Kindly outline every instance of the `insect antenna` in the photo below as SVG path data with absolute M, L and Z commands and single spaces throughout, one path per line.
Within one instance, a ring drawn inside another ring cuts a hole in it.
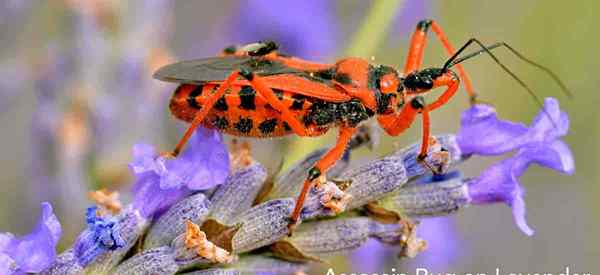
M 499 42 L 485 47 L 478 39 L 470 39 L 467 43 L 456 52 L 444 65 L 444 69 L 450 68 L 469 59 L 484 53 L 488 53 L 494 60 L 499 65 L 525 88 L 531 92 L 527 85 L 522 81 L 497 59 L 490 51 L 496 48 L 505 47 L 516 56 L 527 63 L 543 71 L 552 78 L 566 96 L 572 99 L 574 95 L 553 71 L 546 67 L 529 59 L 509 45 L 504 42 Z M 473 41 L 483 48 L 482 49 L 459 58 L 460 53 L 466 49 Z
M 486 52 L 494 61 L 526 90 L 540 108 L 548 117 L 555 128 L 558 127 L 548 112 L 543 107 L 543 102 L 533 91 L 530 87 L 500 61 L 490 50 L 503 46 L 507 48 L 518 57 L 528 63 L 542 70 L 550 75 L 558 84 L 569 98 L 573 97 L 571 92 L 557 76 L 549 69 L 524 57 L 524 56 L 504 42 L 493 44 L 487 47 L 477 39 L 471 38 L 451 57 L 444 63 L 443 69 L 445 70 L 468 59 L 479 55 Z M 475 43 L 483 49 L 460 58 L 458 57 L 461 53 L 473 43 Z

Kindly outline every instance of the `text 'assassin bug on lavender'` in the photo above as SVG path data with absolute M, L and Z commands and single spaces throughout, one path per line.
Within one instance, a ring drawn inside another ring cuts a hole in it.
M 294 134 L 304 137 L 324 135 L 331 127 L 338 127 L 339 133 L 336 145 L 321 158 L 309 171 L 290 218 L 290 233 L 299 218 L 306 195 L 316 179 L 323 180 L 324 173 L 341 158 L 348 143 L 360 123 L 374 116 L 388 135 L 397 136 L 410 126 L 419 113 L 422 117 L 422 143 L 418 158 L 423 164 L 429 148 L 430 126 L 429 113 L 445 104 L 456 93 L 461 79 L 473 104 L 476 96 L 469 78 L 459 63 L 478 54 L 487 53 L 528 91 L 541 104 L 530 89 L 501 63 L 489 50 L 504 46 L 525 61 L 545 71 L 569 94 L 562 82 L 548 69 L 529 60 L 503 42 L 486 47 L 476 39 L 471 39 L 456 52 L 439 26 L 432 20 L 419 21 L 412 37 L 406 62 L 402 74 L 392 67 L 370 64 L 362 58 L 344 58 L 333 64 L 321 64 L 278 53 L 276 44 L 272 42 L 260 42 L 240 48 L 228 47 L 223 51 L 222 56 L 176 63 L 160 68 L 153 77 L 161 80 L 180 83 L 170 102 L 170 109 L 174 116 L 192 124 L 171 154 L 176 157 L 199 124 L 232 135 L 262 138 Z M 427 33 L 431 28 L 451 58 L 441 68 L 420 69 L 423 57 Z M 432 103 L 427 104 L 421 95 L 438 87 L 446 87 L 445 91 Z M 483 49 L 459 58 L 460 54 L 472 43 L 477 44 Z M 451 67 L 456 67 L 458 74 L 452 71 Z

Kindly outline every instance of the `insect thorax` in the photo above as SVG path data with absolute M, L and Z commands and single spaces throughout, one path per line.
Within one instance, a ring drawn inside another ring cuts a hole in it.
M 356 127 L 361 122 L 373 116 L 374 112 L 365 107 L 357 98 L 350 101 L 339 103 L 334 103 L 323 101 L 318 101 L 314 102 L 304 118 L 305 125 L 315 125 L 321 127 L 328 127 L 334 125 L 340 125 L 352 127 Z

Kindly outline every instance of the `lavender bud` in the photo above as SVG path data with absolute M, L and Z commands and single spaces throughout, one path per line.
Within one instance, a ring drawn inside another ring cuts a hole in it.
M 289 222 L 289 217 L 292 212 L 294 205 L 294 200 L 290 198 L 267 201 L 253 207 L 239 216 L 235 221 L 242 224 L 238 232 L 234 235 L 232 242 L 232 249 L 233 253 L 237 254 L 250 251 L 273 243 L 282 238 L 288 234 L 288 230 L 287 226 Z
M 442 174 L 448 170 L 450 166 L 462 161 L 461 151 L 456 142 L 456 139 L 454 135 L 442 135 L 440 136 L 435 136 L 430 139 L 430 145 L 427 157 L 424 160 L 429 166 L 437 168 L 439 173 Z M 417 161 L 420 150 L 421 143 L 416 143 L 408 147 L 394 153 L 393 156 L 401 156 L 403 159 L 404 166 L 407 172 L 407 178 L 413 178 L 427 173 L 431 171 L 425 166 Z
M 71 275 L 80 274 L 83 272 L 83 268 L 79 264 L 76 258 L 72 249 L 69 249 L 58 255 L 55 262 L 47 269 L 39 274 L 46 275 Z
M 346 191 L 351 197 L 347 210 L 359 207 L 384 196 L 384 195 L 397 189 L 407 182 L 406 170 L 403 165 L 402 159 L 397 156 L 389 156 L 382 159 L 372 161 L 355 169 L 352 169 L 342 174 L 340 178 L 353 181 Z
M 369 230 L 370 222 L 368 218 L 348 218 L 344 219 L 337 219 L 313 222 L 300 225 L 296 230 L 293 235 L 275 243 L 272 247 L 273 252 L 279 257 L 292 261 L 300 261 L 315 260 L 320 261 L 321 257 L 329 255 L 332 253 L 346 251 L 354 249 L 366 242 L 369 236 Z
M 118 235 L 118 240 L 113 247 L 106 247 L 99 243 L 99 239 L 90 238 L 94 235 L 88 229 L 82 233 L 75 246 L 75 254 L 78 258 L 79 263 L 86 267 L 84 271 L 95 274 L 105 274 L 120 262 L 126 254 L 136 242 L 141 235 L 146 231 L 149 221 L 142 217 L 138 211 L 130 207 L 115 216 L 116 222 L 111 231 L 112 236 L 116 238 Z M 91 246 L 85 244 L 91 242 Z
M 419 253 L 424 251 L 427 247 L 427 242 L 417 237 L 416 232 L 416 224 L 406 220 L 402 220 L 397 224 L 384 224 L 376 222 L 371 222 L 369 231 L 371 236 L 376 238 L 382 242 L 394 245 L 400 245 L 401 249 L 398 257 L 403 257 L 414 258 Z
M 352 196 L 346 193 L 337 186 L 337 184 L 331 181 L 326 182 L 321 184 L 310 189 L 309 193 L 305 202 L 301 214 L 302 220 L 318 217 L 334 216 L 344 211 L 347 205 L 352 198 Z
M 229 176 L 224 184 L 220 186 L 211 198 L 212 203 L 210 216 L 222 224 L 230 224 L 239 213 L 250 208 L 254 200 L 258 194 L 267 176 L 266 171 L 263 166 L 255 162 L 251 165 L 243 169 L 238 170 L 233 174 Z
M 463 181 L 460 173 L 450 173 L 441 178 L 427 177 L 409 185 L 402 187 L 399 191 L 389 195 L 375 203 L 371 204 L 367 207 L 374 216 L 384 219 L 399 220 L 403 216 L 415 217 L 445 215 L 456 211 L 470 202 L 467 185 Z
M 214 236 L 215 240 L 209 240 L 206 232 L 202 231 L 198 225 L 190 221 L 186 221 L 186 232 L 175 239 L 172 244 L 174 250 L 175 260 L 181 269 L 189 269 L 200 265 L 217 264 L 225 264 L 233 262 L 237 256 L 232 256 L 229 251 L 218 245 L 226 245 L 230 246 L 231 241 L 231 237 L 237 230 L 221 232 Z M 217 245 L 213 241 L 219 242 Z
M 176 262 L 180 269 L 189 269 L 189 268 L 201 265 L 208 265 L 212 262 L 210 260 L 205 258 L 199 257 L 198 253 L 192 248 L 187 247 L 185 242 L 186 238 L 186 234 L 184 233 L 175 238 L 170 246 L 174 248 L 174 257 Z
M 201 193 L 197 193 L 179 202 L 172 207 L 157 220 L 155 224 L 151 227 L 144 244 L 144 249 L 168 245 L 178 236 L 185 232 L 185 221 L 188 220 L 198 224 L 202 224 L 208 215 L 211 203 L 205 195 Z
M 175 274 L 178 270 L 178 266 L 175 261 L 173 249 L 169 247 L 161 247 L 148 250 L 136 255 L 117 266 L 112 273 L 113 274 L 123 275 L 146 274 Z

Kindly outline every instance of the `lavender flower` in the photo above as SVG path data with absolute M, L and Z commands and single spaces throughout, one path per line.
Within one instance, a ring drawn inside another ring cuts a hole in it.
M 469 196 L 473 204 L 487 204 L 497 202 L 504 202 L 512 208 L 514 218 L 517 225 L 525 234 L 532 235 L 533 231 L 527 224 L 525 218 L 525 204 L 523 199 L 524 191 L 519 182 L 518 179 L 526 170 L 531 163 L 536 163 L 540 165 L 569 175 L 574 172 L 573 158 L 569 149 L 563 142 L 558 140 L 547 144 L 542 143 L 533 145 L 526 146 L 520 149 L 516 155 L 512 157 L 499 162 L 488 168 L 478 177 L 469 181 Z
M 20 238 L 17 238 L 10 233 L 0 233 L 0 274 L 33 273 L 40 272 L 49 266 L 55 261 L 56 255 L 55 249 L 62 232 L 61 226 L 53 211 L 52 206 L 45 201 L 42 205 L 42 214 L 38 223 L 31 233 Z
M 86 221 L 88 225 L 88 229 L 81 234 L 76 243 L 74 249 L 75 254 L 78 259 L 78 263 L 82 266 L 86 266 L 98 256 L 103 253 L 110 250 L 115 250 L 124 246 L 125 245 L 125 241 L 118 231 L 116 225 L 119 222 L 114 217 L 104 217 L 98 216 L 97 207 L 94 206 L 87 209 L 86 217 Z
M 518 149 L 515 155 L 491 166 L 476 178 L 463 180 L 460 173 L 450 173 L 441 177 L 421 178 L 420 182 L 407 186 L 397 193 L 390 195 L 372 206 L 370 210 L 380 216 L 392 215 L 396 219 L 400 218 L 400 213 L 411 216 L 440 215 L 453 212 L 468 204 L 484 204 L 503 202 L 511 206 L 516 224 L 526 235 L 533 235 L 533 230 L 526 224 L 525 217 L 524 191 L 518 180 L 532 162 L 569 175 L 575 171 L 573 157 L 567 145 L 559 139 L 567 133 L 569 124 L 568 116 L 560 110 L 558 103 L 555 99 L 549 98 L 545 102 L 545 106 L 529 128 L 523 125 L 497 119 L 494 108 L 484 105 L 477 105 L 464 112 L 460 131 L 456 138 L 457 148 L 465 158 L 472 154 L 490 155 L 503 153 L 514 149 Z
M 532 162 L 540 165 L 570 175 L 574 172 L 574 163 L 572 155 L 567 145 L 559 139 L 567 133 L 569 126 L 569 120 L 567 114 L 561 111 L 557 99 L 547 98 L 543 109 L 537 116 L 529 128 L 523 125 L 497 119 L 493 108 L 485 105 L 477 105 L 464 112 L 461 125 L 461 130 L 456 138 L 463 154 L 495 155 L 518 149 L 515 155 L 491 166 L 478 177 L 470 181 L 469 188 L 469 195 L 473 204 L 484 204 L 496 202 L 503 202 L 509 205 L 513 210 L 513 216 L 518 227 L 527 235 L 533 235 L 533 230 L 526 224 L 525 217 L 524 191 L 518 180 Z
M 130 168 L 136 177 L 136 182 L 133 189 L 134 197 L 134 208 L 138 209 L 143 217 L 150 217 L 163 212 L 174 203 L 190 194 L 195 190 L 206 190 L 223 183 L 229 172 L 229 157 L 220 135 L 217 131 L 199 128 L 190 139 L 186 149 L 176 159 L 168 159 L 158 155 L 152 146 L 144 144 L 135 145 L 133 151 L 134 159 L 130 164 Z
M 122 261 L 126 254 L 147 229 L 149 221 L 142 216 L 138 210 L 130 206 L 128 206 L 117 215 L 113 216 L 99 212 L 96 207 L 89 208 L 86 217 L 88 224 L 88 228 L 82 232 L 76 241 L 73 247 L 73 252 L 77 260 L 77 265 L 81 266 L 91 273 L 106 273 L 118 263 Z

